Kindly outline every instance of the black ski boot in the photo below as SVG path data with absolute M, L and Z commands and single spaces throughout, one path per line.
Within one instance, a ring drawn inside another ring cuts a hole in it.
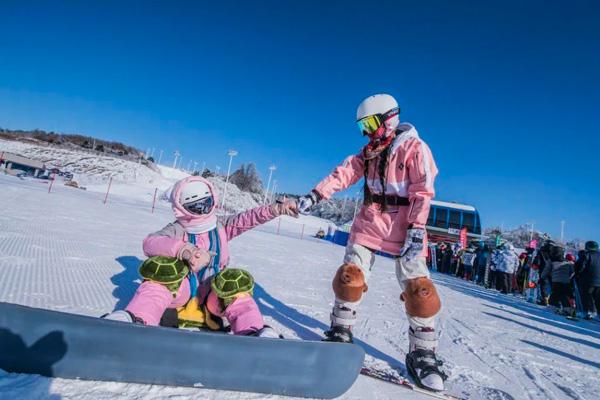
M 406 365 L 408 371 L 419 387 L 436 392 L 445 390 L 443 382 L 447 379 L 447 375 L 439 369 L 443 364 L 441 361 L 437 359 L 433 350 L 417 349 L 406 355 Z
M 330 342 L 349 343 L 353 343 L 353 335 L 350 329 L 346 327 L 338 325 L 333 325 L 329 330 L 324 332 L 326 337 L 322 341 Z
M 425 327 L 421 327 L 414 329 L 409 326 L 409 352 L 406 356 L 406 366 L 408 371 L 418 386 L 424 389 L 432 391 L 439 392 L 444 390 L 444 382 L 448 376 L 440 369 L 442 362 L 436 358 L 435 350 L 438 344 L 437 333 L 433 328 Z

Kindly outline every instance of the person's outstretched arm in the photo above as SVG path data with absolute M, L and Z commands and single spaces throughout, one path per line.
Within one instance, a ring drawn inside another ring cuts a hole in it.
M 274 204 L 257 207 L 224 219 L 221 222 L 226 234 L 228 240 L 240 235 L 245 232 L 257 226 L 265 223 L 281 215 L 285 215 L 297 217 L 298 212 L 296 202 L 292 200 L 282 202 L 278 202 Z

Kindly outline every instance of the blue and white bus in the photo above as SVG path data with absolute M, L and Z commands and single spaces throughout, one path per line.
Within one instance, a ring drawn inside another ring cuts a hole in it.
M 459 237 L 461 229 L 466 226 L 468 240 L 481 240 L 483 237 L 480 217 L 478 212 L 473 206 L 450 202 L 432 200 L 426 227 L 431 241 L 433 242 L 446 241 L 457 241 Z

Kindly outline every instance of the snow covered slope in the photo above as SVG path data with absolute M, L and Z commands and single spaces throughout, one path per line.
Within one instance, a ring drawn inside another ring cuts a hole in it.
M 106 193 L 111 177 L 110 195 L 114 194 L 151 202 L 157 189 L 157 199 L 166 200 L 165 192 L 178 180 L 190 175 L 180 170 L 160 165 L 152 168 L 123 158 L 82 150 L 71 150 L 48 145 L 46 146 L 0 139 L 0 152 L 6 151 L 44 162 L 49 167 L 56 167 L 63 171 L 73 173 L 76 182 L 90 191 Z M 227 183 L 227 195 L 225 207 L 228 212 L 236 212 L 257 206 L 260 196 L 241 191 L 237 186 Z M 215 187 L 219 196 L 223 194 L 226 184 L 221 176 L 209 178 Z M 59 177 L 56 182 L 62 182 Z
M 0 300 L 27 305 L 96 316 L 125 305 L 131 297 L 138 283 L 137 268 L 143 258 L 141 243 L 145 235 L 160 228 L 172 219 L 168 204 L 161 203 L 152 215 L 148 201 L 114 195 L 105 206 L 102 194 L 57 185 L 49 195 L 45 183 L 0 175 Z M 433 275 L 445 306 L 439 323 L 443 331 L 439 351 L 451 375 L 448 384 L 452 393 L 475 399 L 597 399 L 600 392 L 600 324 L 569 321 L 513 297 L 501 295 L 444 275 Z M 247 268 L 254 274 L 258 283 L 255 294 L 268 322 L 289 338 L 316 339 L 327 328 L 332 301 L 331 278 L 342 261 L 343 248 L 330 243 L 297 235 L 303 223 L 307 233 L 314 234 L 321 221 L 284 219 L 280 226 L 280 235 L 276 234 L 278 220 L 233 240 L 231 265 Z M 0 399 L 249 399 L 278 398 L 252 394 L 119 383 L 73 381 L 0 372 Z M 392 259 L 378 258 L 366 298 L 362 305 L 355 334 L 370 357 L 403 366 L 408 341 L 407 328 Z M 364 377 L 360 377 L 343 399 L 426 399 L 420 395 Z

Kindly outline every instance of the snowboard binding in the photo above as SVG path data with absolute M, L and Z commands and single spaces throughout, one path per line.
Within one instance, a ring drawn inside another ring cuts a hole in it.
M 329 330 L 324 332 L 325 336 L 324 341 L 328 342 L 349 343 L 353 343 L 353 335 L 350 329 L 346 327 L 338 325 L 333 325 Z
M 418 348 L 406 355 L 406 364 L 408 371 L 415 381 L 418 386 L 424 389 L 432 391 L 443 391 L 443 383 L 449 376 L 439 368 L 443 365 L 442 361 L 437 359 L 434 350 Z M 436 385 L 434 381 L 438 381 L 441 385 Z M 440 383 L 440 379 L 436 379 L 435 375 L 442 379 Z

